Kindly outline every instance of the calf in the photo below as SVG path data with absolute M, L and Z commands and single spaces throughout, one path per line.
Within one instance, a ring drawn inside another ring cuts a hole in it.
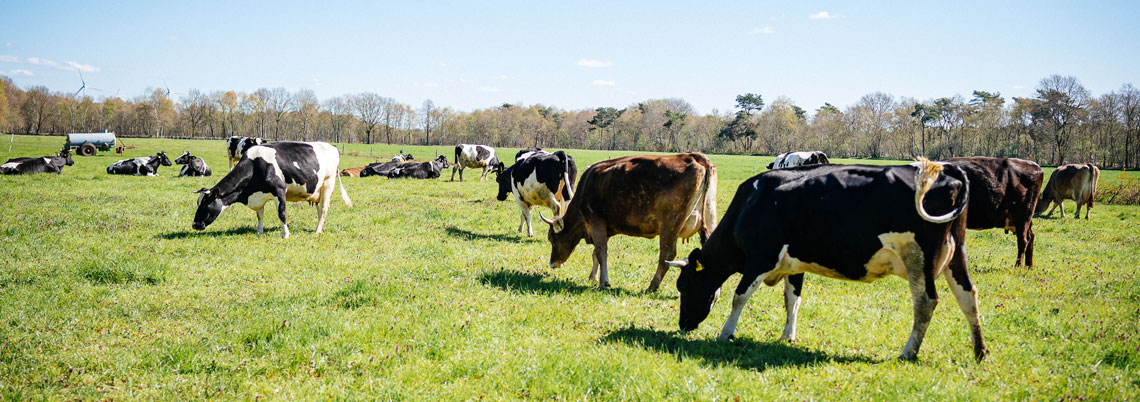
M 812 151 L 810 152 L 802 151 L 800 152 L 794 152 L 779 154 L 773 162 L 769 163 L 766 167 L 770 170 L 806 165 L 825 164 L 830 164 L 829 160 L 826 154 L 821 151 Z
M 458 169 L 460 181 L 464 180 L 462 172 L 464 168 L 481 168 L 482 172 L 480 180 L 485 180 L 487 175 L 499 162 L 496 157 L 494 149 L 488 146 L 480 145 L 459 144 L 455 148 L 455 162 L 451 179 L 452 182 Z
M 970 184 L 969 212 L 966 217 L 968 229 L 978 229 L 1003 228 L 1007 234 L 1012 229 L 1017 237 L 1018 250 L 1015 266 L 1020 266 L 1024 258 L 1026 267 L 1032 267 L 1035 234 L 1032 228 L 1032 216 L 1036 207 L 1044 176 L 1042 168 L 1035 162 L 1013 158 L 971 157 L 957 157 L 950 160 L 967 174 Z
M 212 171 L 203 159 L 191 155 L 189 151 L 185 151 L 182 155 L 175 159 L 173 163 L 184 165 L 179 173 L 178 177 L 212 176 Z
M 164 152 L 160 152 L 155 155 L 122 160 L 116 162 L 108 166 L 106 170 L 108 174 L 146 176 L 156 176 L 159 166 L 172 166 L 171 161 Z
M 598 273 L 599 288 L 609 287 L 607 259 L 609 237 L 619 234 L 649 238 L 659 237 L 660 252 L 655 273 L 647 290 L 656 292 L 669 266 L 664 262 L 675 257 L 677 240 L 690 237 L 699 232 L 702 243 L 716 224 L 716 169 L 709 159 L 702 153 L 630 156 L 598 162 L 585 170 L 574 195 L 561 217 L 549 219 L 540 214 L 540 218 L 550 225 L 548 236 L 552 248 L 550 262 L 552 268 L 562 266 L 582 239 L 594 245 L 591 279 Z
M 235 165 L 248 150 L 254 146 L 260 145 L 266 143 L 263 139 L 259 137 L 231 136 L 227 141 L 227 149 L 229 164 L 231 168 Z
M 449 166 L 445 156 L 441 155 L 437 159 L 432 161 L 419 163 L 412 162 L 404 163 L 388 172 L 387 177 L 394 178 L 408 177 L 418 179 L 432 179 L 441 177 L 441 171 Z
M 497 198 L 500 202 L 506 200 L 508 192 L 514 194 L 521 211 L 520 225 L 518 230 L 522 231 L 525 224 L 528 237 L 533 237 L 533 229 L 531 223 L 531 209 L 541 205 L 551 209 L 555 215 L 562 215 L 562 206 L 573 197 L 573 183 L 577 176 L 577 168 L 574 159 L 561 150 L 554 153 L 538 150 L 516 156 L 516 163 L 509 168 L 503 170 L 501 161 L 496 169 L 500 171 L 496 179 L 499 186 Z
M 63 166 L 72 166 L 74 163 L 71 157 L 69 150 L 64 149 L 55 156 L 48 156 L 35 158 L 23 157 L 10 159 L 0 166 L 0 174 L 7 175 L 45 173 L 50 173 L 61 174 Z
M 343 177 L 361 177 L 361 173 L 367 167 L 363 166 L 361 167 L 347 168 L 341 171 L 340 174 Z
M 706 318 L 724 282 L 733 274 L 742 274 L 732 302 L 732 311 L 720 334 L 721 341 L 733 338 L 740 315 L 751 294 L 762 284 L 773 285 L 786 276 L 808 272 L 844 280 L 868 282 L 893 274 L 907 279 L 913 300 L 914 321 L 910 337 L 899 358 L 915 359 L 938 300 L 934 280 L 943 274 L 969 324 L 976 359 L 981 360 L 988 354 L 980 328 L 977 307 L 977 291 L 970 280 L 966 264 L 964 214 L 968 206 L 970 191 L 967 174 L 955 165 L 922 160 L 909 166 L 821 166 L 810 169 L 775 170 L 752 177 L 740 185 L 721 223 L 702 247 L 692 251 L 687 259 L 668 263 L 682 268 L 676 284 L 680 294 L 680 330 L 692 331 Z M 783 339 L 794 333 L 795 316 L 790 314 Z M 943 215 L 931 216 L 928 210 Z
M 1073 218 L 1078 219 L 1081 206 L 1085 204 L 1085 219 L 1088 220 L 1089 211 L 1093 206 L 1099 178 L 1099 168 L 1089 162 L 1081 164 L 1071 164 L 1060 166 L 1050 175 L 1050 179 L 1044 190 L 1041 200 L 1037 203 L 1036 214 L 1041 215 L 1051 204 L 1056 203 L 1045 215 L 1052 215 L 1054 209 L 1060 207 L 1062 216 L 1064 216 L 1063 200 L 1067 199 L 1074 200 L 1076 204 Z
M 216 219 L 225 208 L 234 203 L 242 203 L 257 212 L 257 233 L 263 233 L 264 206 L 269 199 L 276 199 L 278 215 L 282 223 L 282 238 L 288 238 L 290 233 L 286 221 L 286 201 L 306 201 L 318 206 L 317 234 L 322 232 L 334 188 L 339 182 L 338 170 L 339 152 L 337 148 L 325 142 L 276 142 L 250 148 L 247 153 L 230 172 L 212 188 L 203 188 L 195 192 L 201 194 L 192 226 L 195 230 L 203 230 Z M 351 207 L 351 202 L 341 182 L 339 187 L 342 198 L 346 205 Z

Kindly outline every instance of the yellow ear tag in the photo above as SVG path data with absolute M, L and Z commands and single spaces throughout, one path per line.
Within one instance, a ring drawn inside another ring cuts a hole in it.
M 699 261 L 697 262 L 696 263 L 695 272 L 699 272 L 703 270 L 703 266 Z

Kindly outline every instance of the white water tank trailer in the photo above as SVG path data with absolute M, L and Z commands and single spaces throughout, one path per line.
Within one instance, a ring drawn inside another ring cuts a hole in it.
M 107 151 L 115 147 L 117 140 L 114 132 L 104 132 L 102 133 L 70 133 L 66 135 L 65 149 L 72 150 L 77 154 L 83 156 L 91 156 L 95 155 L 97 150 Z

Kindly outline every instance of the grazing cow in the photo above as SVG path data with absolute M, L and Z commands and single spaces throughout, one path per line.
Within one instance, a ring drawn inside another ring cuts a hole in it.
M 455 148 L 455 161 L 451 181 L 454 181 L 455 174 L 458 169 L 461 183 L 463 180 L 463 174 L 462 172 L 464 168 L 481 168 L 482 172 L 480 180 L 485 180 L 487 175 L 499 162 L 492 147 L 481 145 L 458 144 Z
M 966 172 L 970 185 L 971 194 L 967 217 L 967 229 L 1003 228 L 1007 233 L 1011 230 L 1016 234 L 1018 251 L 1015 266 L 1021 266 L 1024 257 L 1026 267 L 1032 267 L 1035 234 L 1032 228 L 1032 216 L 1036 207 L 1044 176 L 1042 168 L 1035 162 L 1013 158 L 971 157 L 950 158 L 950 161 Z
M 388 172 L 387 177 L 392 178 L 410 177 L 417 179 L 432 179 L 441 177 L 441 171 L 449 166 L 445 156 L 441 155 L 435 160 L 421 163 L 411 162 L 404 163 Z
M 156 176 L 159 166 L 172 166 L 171 161 L 164 152 L 160 152 L 155 155 L 122 160 L 116 162 L 108 166 L 106 170 L 108 174 L 146 176 Z
M 1074 218 L 1079 219 L 1080 207 L 1085 204 L 1085 219 L 1088 220 L 1089 211 L 1094 205 L 1094 200 L 1099 178 L 1099 168 L 1090 162 L 1080 164 L 1071 164 L 1060 166 L 1052 173 L 1036 208 L 1036 214 L 1041 215 L 1051 204 L 1056 203 L 1045 215 L 1052 215 L 1054 209 L 1060 207 L 1062 216 L 1064 216 L 1063 200 L 1067 199 L 1074 200 L 1076 204 Z
M 702 153 L 630 156 L 598 162 L 586 169 L 563 216 L 549 219 L 539 213 L 541 219 L 550 225 L 548 237 L 552 247 L 550 262 L 552 268 L 562 266 L 582 239 L 594 245 L 591 279 L 598 273 L 599 288 L 609 287 L 607 258 L 609 237 L 620 234 L 650 238 L 660 236 L 657 269 L 647 291 L 656 291 L 669 266 L 664 262 L 675 257 L 677 240 L 690 237 L 699 231 L 701 241 L 706 240 L 716 223 L 716 169 L 710 160 Z
M 806 165 L 825 164 L 830 164 L 829 160 L 826 154 L 821 151 L 814 151 L 810 152 L 802 151 L 800 152 L 794 152 L 779 154 L 773 162 L 769 163 L 766 167 L 770 170 Z
M 14 158 L 10 159 L 0 166 L 0 174 L 7 175 L 45 173 L 50 173 L 61 174 L 63 166 L 70 166 L 74 164 L 69 150 L 64 149 L 55 156 L 49 156 L 33 158 L 26 157 Z
M 573 158 L 561 150 L 554 153 L 538 150 L 517 156 L 515 165 L 503 170 L 501 161 L 496 169 L 502 172 L 496 177 L 499 187 L 497 200 L 504 201 L 509 193 L 513 193 L 521 210 L 520 224 L 518 231 L 522 231 L 525 224 L 528 237 L 534 237 L 531 219 L 531 209 L 537 206 L 545 206 L 553 211 L 555 215 L 561 215 L 563 205 L 573 197 L 573 183 L 577 176 L 577 167 Z
M 953 164 L 922 161 L 906 166 L 821 166 L 810 169 L 775 170 L 752 177 L 740 185 L 722 221 L 702 247 L 692 251 L 686 260 L 668 262 L 682 268 L 676 284 L 680 294 L 680 330 L 693 331 L 707 316 L 724 282 L 736 272 L 742 275 L 732 301 L 732 311 L 720 334 L 721 341 L 732 338 L 744 306 L 761 283 L 771 286 L 787 276 L 807 272 L 850 281 L 868 282 L 893 274 L 907 279 L 913 300 L 914 321 L 911 334 L 899 358 L 915 359 L 938 300 L 934 281 L 939 274 L 946 278 L 969 324 L 976 358 L 980 360 L 988 353 L 981 332 L 977 308 L 977 291 L 967 273 L 965 246 L 966 223 L 962 216 L 967 209 L 970 195 L 967 174 Z M 790 314 L 781 340 L 794 340 L 795 315 Z M 933 217 L 927 211 L 943 214 Z
M 409 161 L 415 159 L 409 154 L 398 154 L 391 159 L 390 161 L 382 163 L 375 163 L 365 166 L 363 170 L 360 171 L 359 177 L 379 176 L 383 176 L 387 177 L 392 170 Z
M 212 188 L 203 188 L 195 192 L 201 194 L 192 227 L 197 230 L 202 230 L 215 220 L 224 209 L 234 203 L 242 203 L 257 212 L 257 233 L 263 233 L 264 206 L 269 199 L 277 200 L 278 216 L 282 223 L 282 238 L 288 238 L 290 233 L 286 221 L 286 201 L 307 201 L 318 206 L 318 221 L 315 233 L 322 232 L 334 188 L 339 183 L 338 168 L 340 156 L 337 148 L 325 142 L 276 142 L 250 148 L 246 154 L 231 171 Z M 340 189 L 342 200 L 351 208 L 351 202 L 341 182 Z
M 262 138 L 258 137 L 232 136 L 227 140 L 227 148 L 228 158 L 231 169 L 241 158 L 248 150 L 254 146 L 260 145 L 266 143 Z
M 177 177 L 200 176 L 211 176 L 212 172 L 208 165 L 200 158 L 192 156 L 189 151 L 185 151 L 182 155 L 175 159 L 174 163 L 184 165 Z

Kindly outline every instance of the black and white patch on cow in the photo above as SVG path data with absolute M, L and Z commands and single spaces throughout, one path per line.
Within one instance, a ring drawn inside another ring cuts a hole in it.
M 235 165 L 248 150 L 254 146 L 255 146 L 267 143 L 262 138 L 258 137 L 232 136 L 227 141 L 227 151 L 229 163 L 231 168 Z
M 453 181 L 457 170 L 460 177 L 460 181 L 463 181 L 463 170 L 466 168 L 475 168 L 482 169 L 480 180 L 485 180 L 488 173 L 499 164 L 493 148 L 482 145 L 459 144 L 455 148 L 455 161 L 451 181 Z
M 420 163 L 414 162 L 410 162 L 404 163 L 392 169 L 387 174 L 387 178 L 401 178 L 406 177 L 418 179 L 432 179 L 441 177 L 441 172 L 449 166 L 446 156 L 440 155 L 434 160 Z
M 258 220 L 257 233 L 263 233 L 264 208 L 267 201 L 276 199 L 279 219 L 282 223 L 282 238 L 288 238 L 290 233 L 286 222 L 286 202 L 307 201 L 318 207 L 318 222 L 315 232 L 319 235 L 323 230 L 325 219 L 334 189 L 339 182 L 342 199 L 351 208 L 351 202 L 339 178 L 339 152 L 336 147 L 324 142 L 276 142 L 250 148 L 247 153 L 214 188 L 203 188 L 195 192 L 201 194 L 192 227 L 197 230 L 203 230 L 218 217 L 225 208 L 234 203 L 241 203 L 256 211 Z
M 525 226 L 528 237 L 533 237 L 531 210 L 537 206 L 544 206 L 552 210 L 555 215 L 562 215 L 565 206 L 573 196 L 573 184 L 577 176 L 577 168 L 573 158 L 562 151 L 552 153 L 538 149 L 522 150 L 516 157 L 516 163 L 509 168 L 500 171 L 496 179 L 499 187 L 497 198 L 500 202 L 506 200 L 508 192 L 514 195 L 521 212 L 519 231 Z M 498 169 L 502 169 L 500 161 Z
M 826 154 L 821 151 L 802 151 L 798 152 L 792 152 L 780 154 L 770 163 L 766 166 L 768 170 L 787 168 L 806 165 L 829 164 L 829 160 Z
M 61 174 L 63 166 L 70 166 L 74 164 L 69 150 L 65 149 L 55 156 L 49 156 L 32 158 L 26 157 L 13 158 L 8 160 L 0 166 L 0 174 L 7 175 L 45 173 L 50 173 Z
M 116 162 L 108 166 L 106 170 L 108 174 L 146 176 L 156 176 L 159 166 L 172 166 L 172 162 L 163 151 L 154 155 L 122 160 Z
M 189 151 L 184 151 L 186 152 L 174 160 L 175 164 L 183 165 L 177 177 L 189 177 L 210 176 L 212 175 L 212 171 L 203 159 L 191 155 Z

